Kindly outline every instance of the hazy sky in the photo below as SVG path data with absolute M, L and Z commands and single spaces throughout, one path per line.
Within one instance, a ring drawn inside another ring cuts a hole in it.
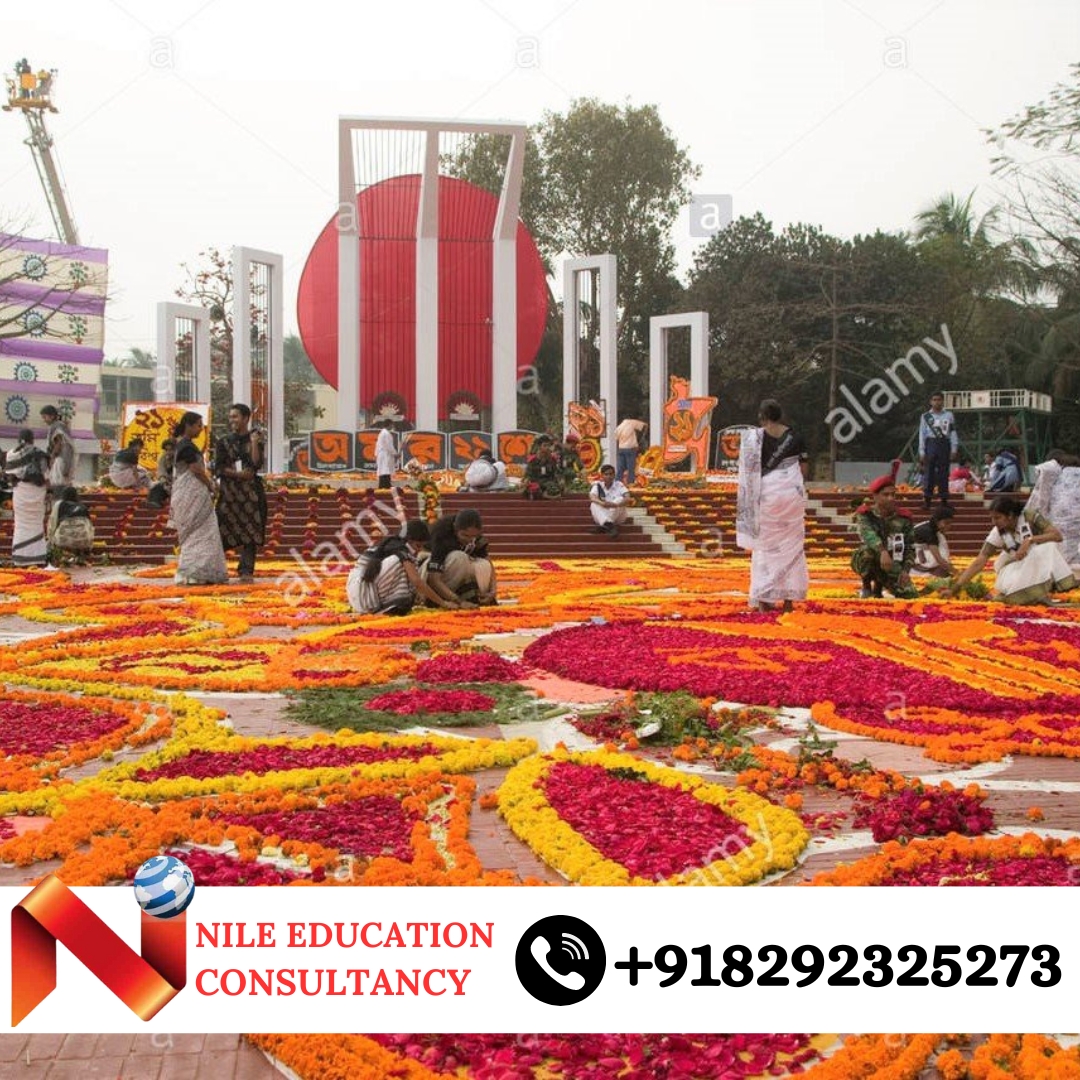
M 1080 4 L 1075 0 L 685 0 L 530 0 L 414 0 L 410 3 L 310 3 L 290 8 L 229 0 L 55 0 L 47 5 L 5 5 L 5 71 L 24 54 L 33 66 L 59 69 L 54 96 L 61 113 L 49 119 L 83 243 L 109 248 L 113 300 L 108 313 L 107 356 L 123 355 L 129 346 L 153 347 L 155 302 L 172 297 L 182 277 L 179 265 L 207 246 L 242 244 L 283 253 L 286 267 L 286 328 L 296 329 L 295 290 L 309 249 L 336 206 L 336 118 L 341 114 L 537 121 L 544 110 L 563 111 L 577 97 L 659 106 L 661 116 L 702 169 L 697 192 L 733 195 L 735 215 L 760 211 L 778 227 L 801 219 L 839 235 L 906 228 L 918 211 L 948 190 L 965 195 L 977 186 L 976 207 L 984 210 L 996 198 L 983 131 L 1044 96 L 1080 55 Z M 51 236 L 52 227 L 17 114 L 0 115 L 0 212 L 6 225 L 31 220 L 31 234 Z M 676 235 L 681 267 L 689 266 L 696 243 L 683 220 Z

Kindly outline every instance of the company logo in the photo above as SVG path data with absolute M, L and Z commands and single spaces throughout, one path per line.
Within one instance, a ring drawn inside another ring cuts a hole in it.
M 596 990 L 603 978 L 606 967 L 606 952 L 601 938 L 588 923 L 569 915 L 557 915 L 544 918 L 533 924 L 520 939 L 515 959 L 518 978 L 526 990 L 535 998 L 547 1004 L 560 1006 L 574 1004 L 583 1000 Z
M 56 988 L 56 943 L 62 944 L 144 1021 L 152 1019 L 186 984 L 186 910 L 194 894 L 194 877 L 186 865 L 171 856 L 156 856 L 143 864 L 135 875 L 134 892 L 141 909 L 141 955 L 136 953 L 55 875 L 49 875 L 11 911 L 11 957 L 12 1027 L 17 1025 Z

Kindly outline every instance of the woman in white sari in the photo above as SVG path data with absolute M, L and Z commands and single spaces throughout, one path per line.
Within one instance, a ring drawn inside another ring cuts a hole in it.
M 1062 534 L 1060 549 L 1066 561 L 1072 566 L 1080 566 L 1080 458 L 1063 450 L 1051 450 L 1047 461 L 1035 466 L 1036 480 L 1027 504 L 1027 509 L 1037 511 L 1049 520 Z
M 170 519 L 178 534 L 180 553 L 175 582 L 183 585 L 222 584 L 228 582 L 228 571 L 214 504 L 215 486 L 207 471 L 202 453 L 193 442 L 203 430 L 203 420 L 196 412 L 186 412 L 174 430 L 177 443 L 170 506 Z
M 4 471 L 16 478 L 12 498 L 13 517 L 12 560 L 15 567 L 45 567 L 48 561 L 45 527 L 47 492 L 45 473 L 48 467 L 48 455 L 35 446 L 34 434 L 29 428 L 20 431 L 20 438 L 17 447 L 7 455 Z
M 749 599 L 752 609 L 766 612 L 779 603 L 785 611 L 791 610 L 793 600 L 805 600 L 808 589 L 808 569 L 805 554 L 805 480 L 808 453 L 801 437 L 781 421 L 782 409 L 776 400 L 766 399 L 759 409 L 761 427 L 745 431 L 740 442 L 739 477 L 736 528 L 736 544 L 752 552 Z
M 991 516 L 994 527 L 988 536 L 979 555 L 948 588 L 948 595 L 955 596 L 995 555 L 996 589 L 994 598 L 1012 604 L 1048 603 L 1051 593 L 1068 591 L 1077 588 L 1077 582 L 1059 549 L 1062 535 L 1039 511 L 1025 508 L 1022 504 L 1007 496 L 1000 496 L 991 505 Z

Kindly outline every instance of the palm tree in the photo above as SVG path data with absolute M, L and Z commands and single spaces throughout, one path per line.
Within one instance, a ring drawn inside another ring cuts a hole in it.
M 916 215 L 915 240 L 930 261 L 944 264 L 955 275 L 958 271 L 963 275 L 960 284 L 974 297 L 1000 296 L 1004 291 L 1026 292 L 1035 285 L 1028 266 L 1020 256 L 1025 254 L 1020 243 L 1012 240 L 998 240 L 996 234 L 1000 208 L 994 205 L 977 221 L 972 206 L 975 194 L 974 189 L 964 200 L 949 192 Z
M 135 346 L 129 346 L 128 354 L 113 361 L 112 366 L 116 367 L 147 370 L 155 367 L 156 361 L 152 352 Z
M 992 207 L 979 218 L 974 211 L 974 191 L 964 198 L 948 192 L 916 215 L 914 236 L 919 256 L 930 273 L 937 319 L 946 324 L 961 356 L 968 358 L 962 379 L 990 379 L 995 384 L 1007 387 L 1022 377 L 1019 369 L 1013 370 L 1017 345 L 1010 327 L 1023 321 L 1022 314 L 1039 285 L 1025 240 L 1002 237 L 998 229 L 999 207 Z

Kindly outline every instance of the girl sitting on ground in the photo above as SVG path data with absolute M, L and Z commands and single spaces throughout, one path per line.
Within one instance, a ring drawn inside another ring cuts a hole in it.
M 77 489 L 73 487 L 63 488 L 54 503 L 50 516 L 47 532 L 48 543 L 56 562 L 72 560 L 82 566 L 87 562 L 92 550 L 95 534 L 88 507 L 80 501 Z
M 431 538 L 427 523 L 419 519 L 411 519 L 405 526 L 404 536 L 387 537 L 363 553 L 348 576 L 346 590 L 351 609 L 357 613 L 403 615 L 411 611 L 419 594 L 438 608 L 455 609 L 462 605 L 442 598 L 422 580 L 418 566 L 418 557 Z
M 966 584 L 982 570 L 991 557 L 995 556 L 996 586 L 995 598 L 1011 604 L 1033 604 L 1050 602 L 1050 593 L 1074 590 L 1078 585 L 1058 546 L 1062 538 L 1061 532 L 1037 511 L 1025 509 L 1024 505 L 1008 496 L 999 496 L 991 505 L 991 517 L 994 527 L 986 539 L 979 555 L 947 589 L 948 595 L 956 596 Z

